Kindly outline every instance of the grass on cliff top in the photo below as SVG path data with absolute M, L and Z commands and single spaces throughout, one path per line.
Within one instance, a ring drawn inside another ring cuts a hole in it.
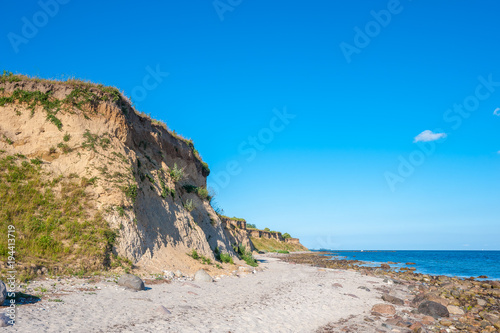
M 63 100 L 59 100 L 52 97 L 52 91 L 44 93 L 37 91 L 31 92 L 20 89 L 16 89 L 12 96 L 8 96 L 0 97 L 0 106 L 13 102 L 27 103 L 33 114 L 35 106 L 39 105 L 43 106 L 47 114 L 47 120 L 53 122 L 61 131 L 64 124 L 55 116 L 60 110 L 62 105 L 76 108 L 83 111 L 94 108 L 102 101 L 107 101 L 116 104 L 125 115 L 130 107 L 139 117 L 150 119 L 152 124 L 163 128 L 174 137 L 186 143 L 190 148 L 195 158 L 200 162 L 202 171 L 205 176 L 210 175 L 210 169 L 199 153 L 194 147 L 193 141 L 182 136 L 174 131 L 170 131 L 165 123 L 159 120 L 154 119 L 148 114 L 135 110 L 131 99 L 118 89 L 116 87 L 106 86 L 74 78 L 69 78 L 58 80 L 52 80 L 12 73 L 4 70 L 0 77 L 0 84 L 24 81 L 31 81 L 54 84 L 66 84 L 74 89 Z
M 84 186 L 79 182 L 61 177 L 49 179 L 44 174 L 40 160 L 16 156 L 7 156 L 0 159 L 0 226 L 4 232 L 0 233 L 0 260 L 6 262 L 12 253 L 9 247 L 7 231 L 10 225 L 15 226 L 15 258 L 17 270 L 21 272 L 18 277 L 20 280 L 33 277 L 33 271 L 22 270 L 32 264 L 47 268 L 52 274 L 71 274 L 101 270 L 115 264 L 120 259 L 111 255 L 111 249 L 117 238 L 117 234 L 98 213 L 92 216 L 88 212 L 90 208 Z
M 277 241 L 276 239 L 258 238 L 250 237 L 251 240 L 255 248 L 259 251 L 275 252 L 284 251 L 294 252 L 299 251 L 307 251 L 307 248 L 298 244 L 289 243 Z

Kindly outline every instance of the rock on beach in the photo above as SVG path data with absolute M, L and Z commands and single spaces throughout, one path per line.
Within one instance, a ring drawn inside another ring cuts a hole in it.
M 143 280 L 138 277 L 132 274 L 125 274 L 120 277 L 118 281 L 118 285 L 120 285 L 130 289 L 138 291 L 146 289 Z

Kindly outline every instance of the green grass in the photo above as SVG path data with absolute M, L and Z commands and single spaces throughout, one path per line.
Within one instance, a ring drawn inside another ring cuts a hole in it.
M 10 224 L 16 228 L 16 263 L 21 264 L 35 263 L 61 273 L 74 269 L 76 265 L 83 270 L 101 269 L 108 266 L 112 258 L 111 249 L 116 239 L 116 234 L 98 212 L 91 213 L 92 207 L 87 198 L 85 188 L 72 180 L 59 177 L 47 179 L 42 169 L 42 165 L 37 163 L 30 163 L 14 156 L 8 156 L 0 159 L 0 226 L 1 230 L 6 230 Z M 9 254 L 7 232 L 0 234 L 0 260 L 6 261 Z
M 67 133 L 63 136 L 63 141 L 66 142 L 67 142 L 71 139 L 71 135 Z

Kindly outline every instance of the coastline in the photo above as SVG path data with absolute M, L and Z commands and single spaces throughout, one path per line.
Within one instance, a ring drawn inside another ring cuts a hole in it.
M 445 302 L 446 298 L 440 299 L 439 290 L 448 283 L 447 279 L 432 278 L 428 281 L 405 280 L 403 276 L 381 269 L 376 272 L 366 268 L 356 269 L 351 263 L 333 268 L 320 267 L 323 260 L 317 253 L 300 252 L 288 254 L 271 253 L 255 256 L 261 262 L 258 268 L 235 265 L 235 270 L 229 275 L 216 277 L 214 283 L 193 282 L 191 276 L 179 277 L 171 280 L 150 278 L 144 280 L 147 287 L 145 291 L 134 292 L 119 286 L 111 278 L 67 278 L 38 280 L 30 283 L 31 290 L 47 290 L 37 303 L 18 306 L 17 326 L 13 328 L 18 331 L 59 332 L 152 332 L 160 331 L 179 332 L 352 332 L 429 332 L 434 331 L 495 332 L 499 327 L 484 324 L 484 319 L 476 320 L 482 311 L 470 311 L 463 315 L 450 314 L 450 317 L 434 318 L 419 312 L 417 303 L 430 300 Z M 475 283 L 468 281 L 452 281 L 453 286 L 462 283 Z M 468 326 L 469 319 L 478 324 Z M 480 289 L 473 295 L 482 295 Z
M 305 264 L 315 267 L 323 267 L 335 269 L 343 269 L 357 271 L 364 275 L 384 277 L 391 280 L 395 283 L 406 286 L 410 293 L 406 296 L 412 298 L 409 306 L 413 307 L 412 313 L 420 311 L 420 307 L 423 302 L 429 301 L 443 305 L 448 311 L 446 318 L 430 323 L 421 323 L 422 328 L 434 331 L 449 330 L 468 332 L 500 332 L 500 280 L 489 280 L 485 277 L 479 280 L 473 277 L 461 278 L 444 275 L 435 275 L 419 273 L 411 269 L 398 270 L 391 267 L 392 262 L 381 263 L 379 267 L 363 266 L 363 261 L 340 259 L 331 260 L 326 256 L 321 256 L 327 252 L 313 252 L 312 256 L 302 253 L 293 254 L 282 259 L 287 262 Z M 400 322 L 398 326 L 409 327 L 411 322 Z

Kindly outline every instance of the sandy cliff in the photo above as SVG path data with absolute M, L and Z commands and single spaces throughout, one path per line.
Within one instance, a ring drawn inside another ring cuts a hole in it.
M 104 235 L 117 234 L 100 243 L 94 254 L 93 266 L 106 265 L 110 258 L 127 258 L 137 265 L 154 270 L 172 267 L 192 249 L 209 258 L 214 258 L 213 248 L 234 255 L 230 240 L 224 231 L 220 219 L 210 206 L 206 190 L 206 178 L 209 173 L 208 167 L 201 159 L 191 142 L 167 130 L 166 126 L 136 112 L 126 98 L 113 88 L 76 81 L 62 82 L 32 79 L 21 76 L 3 75 L 0 80 L 0 143 L 1 157 L 8 167 L 3 170 L 4 180 L 12 176 L 13 168 L 24 168 L 35 174 L 40 183 L 33 190 L 42 194 L 49 190 L 54 194 L 50 200 L 64 205 L 69 192 L 65 192 L 65 185 L 80 189 L 82 193 L 73 204 L 67 204 L 69 212 L 73 206 L 84 207 L 73 216 L 63 212 L 55 227 L 50 229 L 47 214 L 37 215 L 36 210 L 43 210 L 43 203 L 24 213 L 26 218 L 39 220 L 43 226 L 38 234 L 29 230 L 31 224 L 12 218 L 15 211 L 4 209 L 1 223 L 18 225 L 18 233 L 30 236 L 26 244 L 42 244 L 40 234 L 54 244 L 52 249 L 42 247 L 34 249 L 31 256 L 27 251 L 19 253 L 20 260 L 33 263 L 43 262 L 50 270 L 64 262 L 67 267 L 85 265 L 80 249 L 85 248 L 85 241 L 71 242 L 68 231 L 73 224 L 78 231 L 80 238 L 92 239 L 92 228 L 82 228 L 88 222 L 102 219 L 108 224 L 102 226 Z M 6 181 L 5 198 L 13 198 L 18 185 L 27 186 L 27 181 L 15 183 Z M 52 187 L 54 180 L 61 181 Z

